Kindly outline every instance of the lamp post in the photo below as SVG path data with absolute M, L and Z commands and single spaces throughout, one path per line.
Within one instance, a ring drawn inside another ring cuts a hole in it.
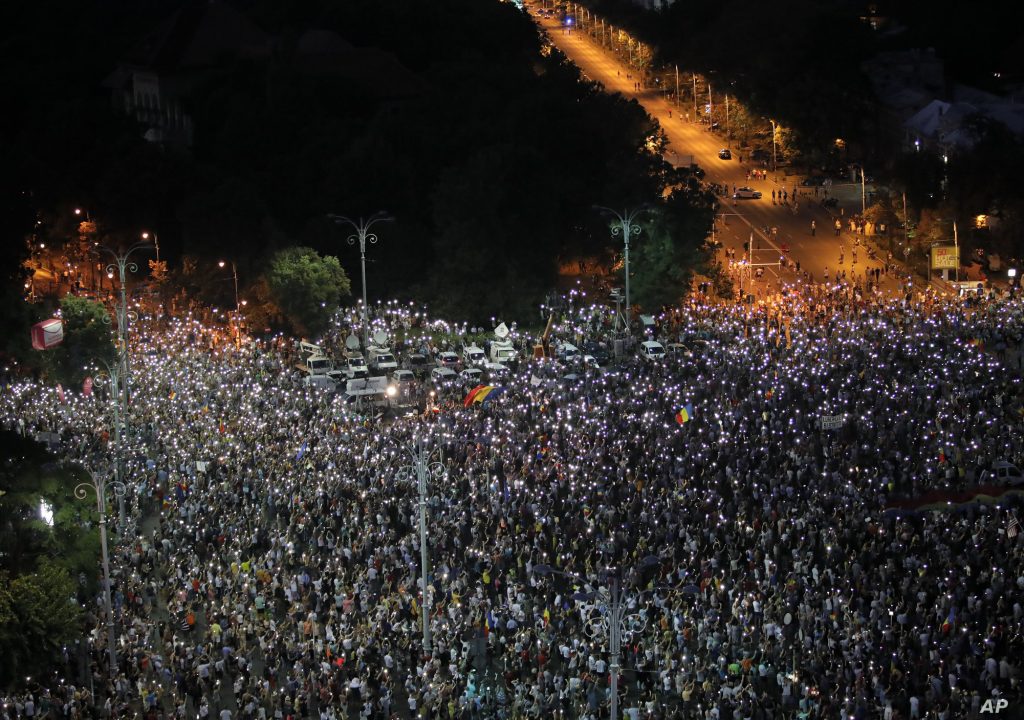
M 644 206 L 631 210 L 625 210 L 621 213 L 609 208 L 601 206 L 594 206 L 599 210 L 612 214 L 619 224 L 611 226 L 611 235 L 616 238 L 620 233 L 623 237 L 624 244 L 625 295 L 626 311 L 625 326 L 628 334 L 630 330 L 630 317 L 631 313 L 630 294 L 629 251 L 631 236 L 639 236 L 642 229 L 638 221 L 639 215 L 648 209 Z
M 111 256 L 113 262 L 106 266 L 107 275 L 112 277 L 114 269 L 117 269 L 120 286 L 119 302 L 116 309 L 118 338 L 120 358 L 122 364 L 121 383 L 121 390 L 123 397 L 123 407 L 127 410 L 129 377 L 130 369 L 127 342 L 128 321 L 130 314 L 127 308 L 126 285 L 126 271 L 138 272 L 138 265 L 130 259 L 132 255 L 141 250 L 148 250 L 152 247 L 147 243 L 136 243 L 128 248 L 125 252 L 119 253 L 108 247 L 101 245 L 97 247 Z
M 602 632 L 608 639 L 610 682 L 610 719 L 618 719 L 618 686 L 620 667 L 621 642 L 624 634 L 630 639 L 644 631 L 648 623 L 645 611 L 631 612 L 632 603 L 624 601 L 621 572 L 617 567 L 607 571 L 607 587 L 601 592 L 576 593 L 572 597 L 579 602 L 591 601 L 590 606 L 584 605 L 585 630 L 591 638 Z M 582 582 L 588 582 L 585 578 L 569 573 L 556 570 L 548 565 L 541 564 L 533 566 L 533 572 L 541 576 L 558 575 Z M 661 562 L 657 556 L 649 555 L 642 559 L 637 569 L 641 570 L 657 566 Z
M 238 290 L 238 275 L 235 261 L 230 261 L 234 285 L 234 296 L 236 308 L 235 311 L 236 317 L 240 310 Z M 224 268 L 227 263 L 222 260 L 217 263 L 220 268 Z
M 359 243 L 361 258 L 362 296 L 363 334 L 363 346 L 365 351 L 369 344 L 367 296 L 366 279 L 366 243 L 375 244 L 378 239 L 376 234 L 370 232 L 373 225 L 379 222 L 388 222 L 394 219 L 383 212 L 378 212 L 366 219 L 359 218 L 358 222 L 341 215 L 331 214 L 327 216 L 340 225 L 350 225 L 356 233 L 346 238 L 350 246 Z
M 98 479 L 92 470 L 85 469 L 90 478 L 90 482 L 78 484 L 74 489 L 74 496 L 80 500 L 86 498 L 90 488 L 96 496 L 99 518 L 103 572 L 104 600 L 106 613 L 108 658 L 111 676 L 115 675 L 117 670 L 117 659 L 114 626 L 114 618 L 112 601 L 108 550 L 106 530 L 106 484 Z M 111 484 L 116 494 L 124 495 L 124 484 L 113 480 Z
M 156 232 L 152 233 L 153 241 L 154 246 L 156 255 L 156 261 L 159 262 L 160 260 L 160 249 L 158 235 Z M 150 237 L 150 232 L 143 232 L 141 236 L 143 240 L 148 240 Z
M 772 152 L 773 162 L 772 166 L 773 170 L 773 174 L 777 174 L 776 140 L 777 126 L 774 120 L 768 119 L 772 127 Z
M 419 531 L 420 537 L 422 605 L 421 610 L 423 651 L 429 655 L 431 650 L 430 610 L 432 603 L 428 590 L 429 564 L 429 556 L 427 540 L 426 512 L 427 500 L 427 483 L 429 479 L 439 479 L 446 473 L 443 464 L 437 460 L 431 461 L 431 453 L 426 447 L 422 439 L 414 439 L 413 444 L 407 449 L 413 464 L 400 468 L 398 474 L 399 481 L 409 481 L 414 474 L 417 484 L 419 511 Z
M 104 366 L 105 370 L 97 373 L 97 378 L 105 377 L 109 380 L 113 413 L 114 437 L 114 470 L 115 474 L 114 483 L 120 487 L 120 492 L 116 492 L 118 499 L 119 518 L 118 523 L 119 531 L 123 530 L 125 523 L 125 513 L 124 504 L 125 486 L 123 482 L 122 461 L 122 418 L 127 418 L 127 408 L 122 406 L 123 397 L 120 392 L 122 365 L 122 359 L 119 355 L 126 352 L 123 348 L 116 357 L 111 361 L 99 357 L 99 362 Z

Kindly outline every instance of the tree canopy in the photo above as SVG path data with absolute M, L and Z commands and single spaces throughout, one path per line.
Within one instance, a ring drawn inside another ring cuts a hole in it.
M 341 298 L 350 295 L 350 283 L 337 258 L 332 256 L 322 257 L 310 247 L 291 247 L 278 252 L 271 260 L 267 274 L 267 281 L 273 300 L 297 332 L 310 336 L 316 336 L 326 329 L 337 309 Z

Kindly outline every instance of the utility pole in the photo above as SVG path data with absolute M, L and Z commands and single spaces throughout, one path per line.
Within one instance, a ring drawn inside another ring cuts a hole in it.
M 676 106 L 678 107 L 681 101 L 680 94 L 680 89 L 679 72 L 678 65 L 675 65 L 675 79 L 676 93 L 675 91 L 676 99 Z
M 730 128 L 729 107 L 729 99 L 727 93 L 725 96 L 726 119 L 727 133 L 727 148 L 731 148 L 731 132 Z
M 866 211 L 866 187 L 865 174 L 863 166 L 861 166 L 862 204 L 862 218 Z
M 697 78 L 695 72 L 693 74 L 693 91 L 694 113 L 694 122 L 698 122 L 697 105 Z
M 958 240 L 957 224 L 954 219 L 953 224 L 954 244 L 956 261 L 955 274 L 956 282 L 959 282 L 959 278 L 960 256 Z

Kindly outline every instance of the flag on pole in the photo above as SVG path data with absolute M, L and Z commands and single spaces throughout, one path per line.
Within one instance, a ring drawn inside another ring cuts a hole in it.
M 1020 524 L 1015 515 L 1011 521 L 1008 527 L 1007 532 L 1007 536 L 1011 539 L 1015 538 L 1019 534 L 1020 530 Z

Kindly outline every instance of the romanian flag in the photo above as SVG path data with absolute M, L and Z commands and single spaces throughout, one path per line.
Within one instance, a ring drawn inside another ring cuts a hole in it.
M 691 420 L 694 414 L 694 409 L 692 404 L 686 404 L 683 408 L 679 410 L 675 416 L 676 422 L 681 425 Z
M 468 407 L 476 401 L 477 396 L 486 391 L 493 389 L 493 386 L 482 385 L 478 385 L 471 390 L 464 399 L 464 407 Z
M 951 606 L 949 613 L 946 619 L 943 623 L 941 627 L 943 633 L 949 633 L 955 623 L 955 606 Z
M 464 407 L 468 407 L 472 404 L 486 404 L 489 400 L 499 396 L 506 391 L 504 387 L 485 385 L 481 385 L 472 389 L 467 395 L 464 400 Z

